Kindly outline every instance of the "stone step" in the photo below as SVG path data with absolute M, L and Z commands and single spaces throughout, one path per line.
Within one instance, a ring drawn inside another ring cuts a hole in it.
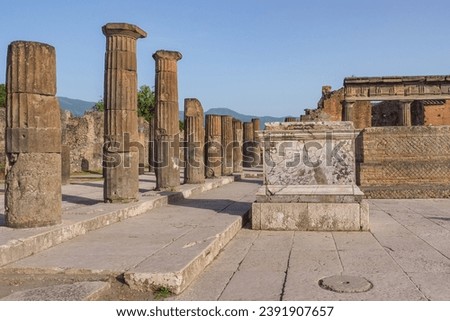
M 0 225 L 0 267 L 31 255 L 42 251 L 81 235 L 147 212 L 152 209 L 160 207 L 181 199 L 188 198 L 193 195 L 207 191 L 232 182 L 235 179 L 231 176 L 207 180 L 204 184 L 192 185 L 188 184 L 180 186 L 180 191 L 176 192 L 157 192 L 149 191 L 141 194 L 141 199 L 137 202 L 124 204 L 95 202 L 97 203 L 88 206 L 68 208 L 63 212 L 63 220 L 62 224 L 50 227 L 27 229 L 11 229 Z M 65 197 L 84 198 L 78 195 L 66 195 Z M 68 188 L 73 188 L 73 186 L 68 186 Z

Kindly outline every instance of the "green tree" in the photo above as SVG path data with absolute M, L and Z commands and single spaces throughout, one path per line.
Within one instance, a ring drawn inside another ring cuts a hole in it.
M 104 104 L 103 99 L 100 99 L 92 108 L 92 110 L 96 111 L 100 111 L 103 112 L 104 110 Z
M 142 85 L 139 90 L 137 99 L 138 101 L 138 116 L 143 117 L 146 121 L 150 122 L 154 114 L 156 105 L 156 101 L 154 92 L 151 89 L 148 85 Z
M 5 84 L 0 84 L 0 107 L 6 107 L 6 88 Z

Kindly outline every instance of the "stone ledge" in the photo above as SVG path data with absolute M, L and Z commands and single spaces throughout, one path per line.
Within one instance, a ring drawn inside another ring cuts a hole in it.
M 367 200 L 362 200 L 361 203 L 253 203 L 251 219 L 252 223 L 252 229 L 271 230 L 317 231 L 369 231 L 369 206 Z
M 94 206 L 97 210 L 93 212 L 93 217 L 85 218 L 80 218 L 78 221 L 65 219 L 64 214 L 70 214 L 70 211 L 63 214 L 63 223 L 58 225 L 47 228 L 40 228 L 34 229 L 37 233 L 30 236 L 22 238 L 12 238 L 8 240 L 4 240 L 0 247 L 0 267 L 24 258 L 52 247 L 76 237 L 126 219 L 140 215 L 154 208 L 163 206 L 177 199 L 186 198 L 192 195 L 216 188 L 223 185 L 233 182 L 234 178 L 230 176 L 207 181 L 203 184 L 199 185 L 193 185 L 187 184 L 181 186 L 182 191 L 167 193 L 163 195 L 156 193 L 146 193 L 142 195 L 142 199 L 138 202 L 125 204 L 116 204 L 100 203 Z

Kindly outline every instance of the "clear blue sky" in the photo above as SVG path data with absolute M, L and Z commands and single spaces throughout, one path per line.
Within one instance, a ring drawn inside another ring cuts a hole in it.
M 100 100 L 103 92 L 103 78 L 105 39 L 100 28 L 108 22 L 126 22 L 138 25 L 148 33 L 148 38 L 138 40 L 138 83 L 154 86 L 154 62 L 151 54 L 160 49 L 177 50 L 184 54 L 179 64 L 179 93 L 181 110 L 184 98 L 193 97 L 200 99 L 205 110 L 215 107 L 228 107 L 244 114 L 281 116 L 302 114 L 305 108 L 315 108 L 321 94 L 321 85 L 332 85 L 334 89 L 341 87 L 345 76 L 450 74 L 450 0 L 370 0 L 311 0 L 307 1 L 297 0 L 128 0 L 70 0 L 0 0 L 1 15 L 0 22 L 0 74 L 5 75 L 7 45 L 14 40 L 43 41 L 56 47 L 58 95 L 92 101 Z

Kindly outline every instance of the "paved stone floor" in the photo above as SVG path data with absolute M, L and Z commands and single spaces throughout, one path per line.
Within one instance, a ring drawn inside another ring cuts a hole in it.
M 296 232 L 254 231 L 247 228 L 241 230 L 216 259 L 181 295 L 169 299 L 174 300 L 450 300 L 450 200 L 370 200 L 371 232 Z M 318 284 L 319 279 L 334 275 L 362 276 L 372 282 L 374 288 L 364 293 L 337 293 L 322 289 Z

